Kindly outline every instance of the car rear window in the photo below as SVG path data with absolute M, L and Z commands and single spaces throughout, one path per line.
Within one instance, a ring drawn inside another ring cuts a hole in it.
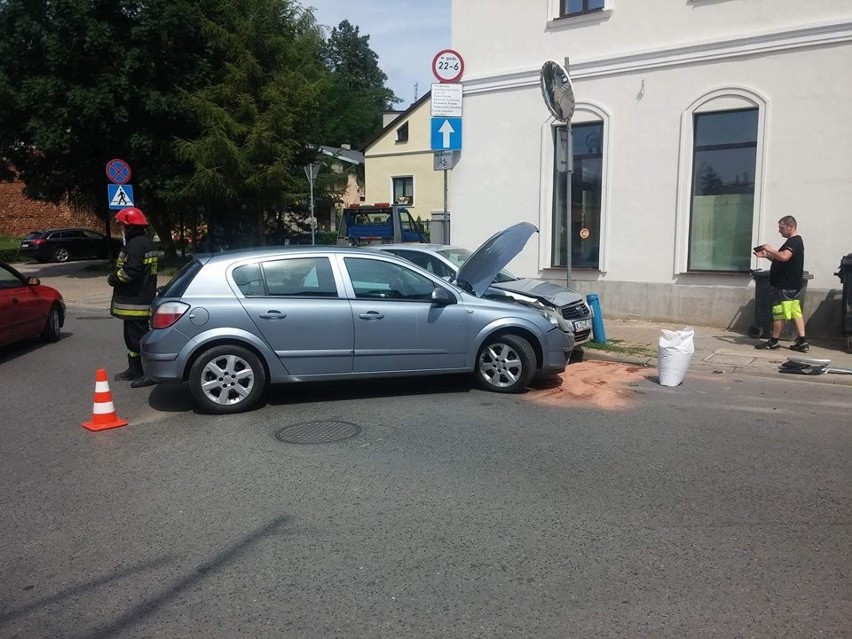
M 202 263 L 195 258 L 186 263 L 168 282 L 168 283 L 158 289 L 157 297 L 181 297 L 196 275 L 202 268 Z
M 39 231 L 35 232 L 31 232 L 23 239 L 27 240 L 31 240 L 40 238 L 43 234 L 43 232 Z

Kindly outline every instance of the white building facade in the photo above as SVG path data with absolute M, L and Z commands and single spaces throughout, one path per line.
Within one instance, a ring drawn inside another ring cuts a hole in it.
M 453 243 L 474 247 L 497 230 L 524 219 L 537 225 L 541 233 L 509 267 L 517 273 L 565 282 L 566 244 L 571 245 L 571 285 L 581 291 L 598 293 L 605 315 L 743 328 L 754 322 L 755 279 L 750 270 L 770 265 L 752 256 L 752 246 L 766 242 L 778 248 L 777 220 L 784 215 L 795 215 L 805 243 L 805 269 L 809 274 L 805 307 L 809 334 L 840 335 L 840 281 L 834 274 L 842 257 L 852 250 L 852 0 L 535 0 L 454 0 L 452 12 L 452 46 L 464 57 L 464 140 L 450 195 Z M 567 173 L 557 171 L 560 123 L 551 116 L 540 91 L 540 68 L 549 59 L 569 69 L 576 103 L 571 125 L 573 136 L 570 242 L 566 240 Z

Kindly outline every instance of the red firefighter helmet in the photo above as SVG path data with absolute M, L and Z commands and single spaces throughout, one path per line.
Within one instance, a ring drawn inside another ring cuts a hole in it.
M 133 207 L 129 207 L 120 210 L 115 217 L 116 221 L 122 224 L 129 225 L 147 226 L 148 222 L 144 214 L 140 209 Z

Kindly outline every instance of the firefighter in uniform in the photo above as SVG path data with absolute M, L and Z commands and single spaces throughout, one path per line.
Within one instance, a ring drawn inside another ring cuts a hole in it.
M 119 210 L 115 219 L 121 225 L 125 244 L 118 256 L 114 271 L 108 275 L 108 283 L 113 289 L 110 313 L 123 321 L 123 333 L 128 352 L 128 369 L 114 376 L 117 381 L 131 380 L 131 387 L 138 388 L 155 384 L 143 371 L 140 353 L 140 340 L 149 329 L 150 307 L 156 295 L 158 258 L 154 243 L 146 234 L 148 222 L 142 211 L 134 206 Z

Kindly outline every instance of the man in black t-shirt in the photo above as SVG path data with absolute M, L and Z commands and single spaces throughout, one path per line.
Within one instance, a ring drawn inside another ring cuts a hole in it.
M 769 259 L 771 263 L 769 280 L 773 322 L 772 336 L 768 341 L 754 346 L 758 349 L 776 349 L 780 347 L 778 341 L 786 321 L 793 320 L 798 337 L 790 349 L 800 352 L 808 352 L 809 346 L 805 337 L 805 326 L 799 296 L 802 287 L 804 259 L 804 246 L 802 238 L 797 232 L 797 222 L 793 216 L 784 216 L 778 222 L 778 231 L 785 240 L 784 244 L 776 250 L 767 243 L 755 248 L 754 253 L 757 257 Z

